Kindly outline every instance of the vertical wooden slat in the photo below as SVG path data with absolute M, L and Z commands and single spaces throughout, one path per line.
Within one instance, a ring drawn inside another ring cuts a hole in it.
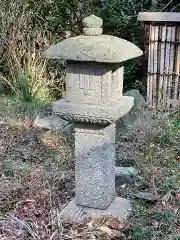
M 168 95 L 169 101 L 167 102 L 168 106 L 168 109 L 170 109 L 171 105 L 175 105 L 174 104 L 172 100 L 172 96 L 173 80 L 173 74 L 174 58 L 174 54 L 175 56 L 174 52 L 175 48 L 174 44 L 175 40 L 175 33 L 176 33 L 175 31 L 176 29 L 174 25 L 172 28 L 171 26 L 171 38 L 170 42 L 171 40 L 170 49 L 170 57 L 169 68 L 168 75 L 169 73 L 168 84 Z
M 179 43 L 180 39 L 180 26 L 177 26 L 176 31 L 177 31 L 176 34 L 176 40 L 177 44 L 176 51 L 175 68 L 175 74 L 174 89 L 174 101 L 180 101 L 179 96 L 179 75 L 180 71 L 179 73 L 180 67 L 180 41 Z
M 150 28 L 150 24 L 145 24 L 144 26 L 145 30 L 144 35 L 144 59 L 143 63 L 144 61 L 143 70 L 143 90 L 145 91 L 146 97 L 148 96 L 147 93 L 148 88 L 147 83 L 148 85 L 147 81 L 148 67 L 148 62 L 149 46 L 149 40 Z
M 166 32 L 166 26 L 161 26 L 161 33 L 160 42 L 161 40 L 160 47 L 160 60 L 159 58 L 160 64 L 160 72 L 159 83 L 158 104 L 158 108 L 161 109 L 162 107 L 164 97 L 163 92 L 164 76 L 164 70 L 165 54 L 165 48 Z
M 165 45 L 166 45 L 165 48 L 165 65 L 164 74 L 165 72 L 164 81 L 164 93 L 163 91 L 164 97 L 163 96 L 164 107 L 167 111 L 169 106 L 168 102 L 169 98 L 168 93 L 169 81 L 169 77 L 168 72 L 169 74 L 170 57 L 170 49 L 171 33 L 171 27 L 167 27 L 167 31 L 166 40 L 167 41 Z
M 154 43 L 155 37 L 155 26 L 152 25 L 151 38 L 151 73 L 150 78 L 151 94 L 151 107 L 154 108 L 154 93 L 155 95 L 154 90 L 154 81 L 156 81 L 156 79 L 154 79 L 154 51 L 155 41 Z
M 154 26 L 150 25 L 149 38 L 149 47 L 148 62 L 148 68 L 147 83 L 147 100 L 149 107 L 152 107 L 152 80 L 151 82 L 152 76 L 152 63 L 153 59 L 152 50 L 151 51 L 152 47 L 152 31 L 153 27 Z
M 179 32 L 178 37 L 178 52 L 177 53 L 178 57 L 178 61 L 176 65 L 177 69 L 177 72 L 178 76 L 177 74 L 178 78 L 177 76 L 178 86 L 178 97 L 177 98 L 179 106 L 180 108 L 180 27 L 178 24 L 178 34 Z
M 154 55 L 153 62 L 153 78 L 152 82 L 153 86 L 153 108 L 156 108 L 157 96 L 157 78 L 158 62 L 158 34 L 159 28 L 158 26 L 154 26 L 154 49 L 153 53 L 154 51 L 153 57 Z

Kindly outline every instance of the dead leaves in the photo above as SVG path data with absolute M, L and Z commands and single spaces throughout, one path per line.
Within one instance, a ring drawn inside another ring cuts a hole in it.
M 98 237 L 98 239 L 120 239 L 123 235 L 121 231 L 125 228 L 125 224 L 119 221 L 118 219 L 111 216 L 103 216 L 99 217 L 91 217 L 87 224 L 89 230 L 93 232 L 91 233 L 94 233 L 94 236 Z

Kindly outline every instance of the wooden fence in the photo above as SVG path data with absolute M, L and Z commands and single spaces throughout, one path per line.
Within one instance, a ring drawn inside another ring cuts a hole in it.
M 143 12 L 138 14 L 138 20 L 144 22 L 145 34 L 145 56 L 148 62 L 146 70 L 147 84 L 147 102 L 149 107 L 156 108 L 162 110 L 168 110 L 171 108 L 180 108 L 180 13 L 153 12 Z

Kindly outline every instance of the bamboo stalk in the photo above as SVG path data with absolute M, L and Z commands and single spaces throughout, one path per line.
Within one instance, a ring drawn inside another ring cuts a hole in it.
M 178 40 L 179 44 L 178 47 L 178 51 L 177 55 L 179 56 L 179 64 L 177 64 L 177 68 L 178 78 L 178 96 L 177 101 L 178 99 L 179 106 L 180 108 L 180 26 L 178 26 L 179 28 L 179 33 Z
M 169 82 L 169 77 L 168 73 L 169 74 L 170 58 L 170 48 L 171 32 L 171 27 L 167 27 L 167 32 L 166 41 L 167 41 L 165 45 L 165 67 L 164 71 L 165 75 L 164 80 L 164 95 L 163 99 L 164 101 L 164 108 L 168 110 L 169 108 L 168 100 L 169 100 L 168 92 Z
M 175 65 L 175 74 L 176 74 L 174 86 L 174 100 L 180 101 L 180 94 L 178 93 L 180 90 L 179 82 L 180 78 L 179 80 L 180 66 L 180 43 L 178 43 L 177 48 L 176 56 Z M 177 26 L 176 41 L 179 42 L 180 40 L 180 26 Z
M 157 103 L 157 79 L 158 81 L 157 77 L 158 63 L 158 40 L 159 26 L 154 26 L 154 34 L 153 38 L 154 36 L 154 42 L 155 40 L 154 44 L 153 53 L 154 58 L 153 56 L 153 78 L 152 82 L 153 86 L 152 85 L 153 93 L 153 107 L 155 110 Z
M 170 48 L 169 65 L 169 69 L 168 86 L 168 95 L 167 108 L 170 109 L 174 104 L 172 100 L 172 91 L 173 85 L 172 87 L 173 82 L 173 78 L 172 73 L 173 75 L 174 58 L 174 50 L 175 34 L 175 27 L 171 27 L 171 41 Z
M 155 82 L 154 75 L 154 51 L 155 41 L 154 43 L 155 37 L 155 26 L 152 26 L 151 39 L 152 43 L 151 44 L 151 73 L 150 77 L 151 81 L 150 79 L 151 91 L 151 98 L 152 100 L 151 107 L 154 108 L 154 80 Z
M 152 62 L 151 58 L 152 60 L 151 47 L 151 43 L 152 45 L 151 40 L 152 31 L 152 27 L 150 24 L 149 35 L 149 46 L 148 61 L 148 68 L 147 83 L 147 102 L 149 107 L 151 107 L 152 103 L 152 93 L 151 78 L 151 74 Z
M 162 26 L 161 29 L 161 35 L 160 39 L 161 40 L 160 49 L 160 60 L 159 58 L 160 64 L 160 69 L 159 86 L 159 90 L 158 95 L 159 93 L 158 100 L 158 108 L 161 109 L 162 102 L 164 97 L 163 94 L 163 89 L 164 77 L 163 73 L 164 75 L 164 70 L 165 54 L 165 47 L 166 31 L 166 26 Z
M 153 78 L 154 70 L 153 72 L 154 64 L 153 65 L 154 57 L 154 26 L 151 25 L 150 27 L 149 44 L 149 52 L 148 67 L 149 77 L 148 75 L 149 80 L 148 78 L 149 91 L 148 98 L 149 102 L 148 103 L 150 107 L 153 107 Z
M 144 61 L 143 76 L 143 87 L 146 92 L 146 97 L 147 95 L 147 88 L 148 90 L 147 81 L 148 63 L 148 59 L 149 45 L 149 38 L 150 30 L 150 26 L 149 24 L 145 24 L 145 28 L 144 41 Z

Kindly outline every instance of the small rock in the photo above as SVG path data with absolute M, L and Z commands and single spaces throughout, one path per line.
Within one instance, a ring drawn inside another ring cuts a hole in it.
M 136 174 L 137 176 L 138 171 L 132 167 L 116 167 L 115 170 L 116 178 L 115 176 L 116 187 L 119 186 L 126 184 L 133 184 L 135 179 Z
M 152 114 L 151 112 L 147 110 L 146 105 L 147 105 L 145 100 L 138 90 L 134 89 L 133 89 L 129 91 L 128 91 L 123 95 L 127 96 L 131 96 L 134 97 L 134 105 L 130 112 L 120 119 L 117 124 L 118 134 L 119 135 L 129 132 L 132 136 L 132 133 L 135 133 L 137 128 L 146 131 L 154 127 L 157 123 L 152 118 Z
M 52 130 L 61 131 L 70 137 L 72 136 L 73 128 L 73 124 L 68 124 L 70 123 L 63 119 L 62 119 L 57 116 L 52 115 L 45 117 L 40 117 L 40 115 L 38 115 L 35 120 L 33 124 L 34 127 L 36 127 L 47 130 Z
M 134 177 L 136 176 L 138 172 L 135 168 L 131 167 L 117 167 L 116 166 L 115 171 L 116 176 L 120 176 L 124 175 Z
M 142 95 L 140 94 L 139 90 L 135 89 L 132 89 L 128 91 L 123 95 L 128 96 L 133 96 L 134 98 L 134 104 L 135 106 L 144 107 L 147 105 L 146 102 L 146 101 Z
M 157 201 L 158 201 L 160 197 L 150 192 L 140 192 L 136 194 L 134 194 L 135 197 L 143 200 L 152 202 Z
M 59 117 L 51 115 L 52 116 L 45 117 L 41 117 L 38 115 L 35 120 L 33 125 L 35 126 L 33 127 L 39 127 L 39 128 L 51 130 L 53 128 L 57 129 L 61 129 L 68 125 L 68 122 L 64 120 L 59 118 Z
M 117 187 L 127 185 L 125 184 L 132 185 L 134 183 L 134 179 L 131 177 L 125 175 L 123 176 L 116 176 L 115 179 L 115 186 Z

